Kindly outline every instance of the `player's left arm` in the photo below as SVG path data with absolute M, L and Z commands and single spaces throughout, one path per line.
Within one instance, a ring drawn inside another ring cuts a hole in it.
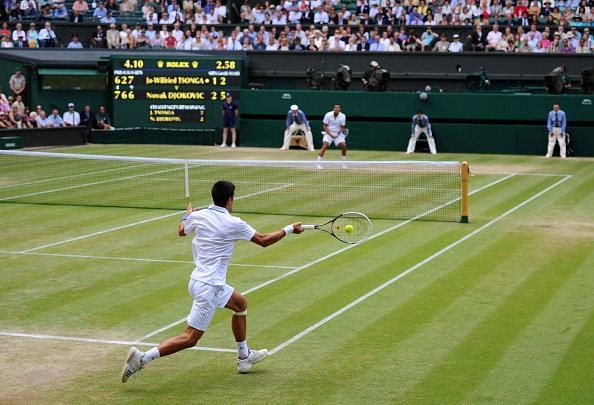
M 187 207 L 186 212 L 180 221 L 178 225 L 178 235 L 184 237 L 182 236 L 186 236 L 185 229 L 185 227 L 186 221 L 188 217 L 193 211 L 192 205 L 190 201 Z

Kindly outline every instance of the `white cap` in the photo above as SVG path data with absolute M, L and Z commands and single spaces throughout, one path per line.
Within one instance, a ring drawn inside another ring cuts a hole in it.
M 74 107 L 75 106 L 74 103 L 70 102 L 69 104 L 68 102 L 68 107 Z
M 371 61 L 370 64 L 371 67 L 379 67 L 379 66 L 378 62 L 374 61 Z
M 454 38 L 459 38 L 459 35 L 458 34 L 454 34 L 453 37 Z
M 298 105 L 294 104 L 290 106 L 290 110 L 295 111 L 297 111 L 299 109 Z

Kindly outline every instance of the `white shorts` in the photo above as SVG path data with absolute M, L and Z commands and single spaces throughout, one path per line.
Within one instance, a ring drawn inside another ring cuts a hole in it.
M 346 141 L 346 137 L 341 133 L 338 137 L 334 138 L 327 134 L 324 134 L 323 138 L 323 142 L 326 142 L 331 145 L 333 143 L 337 146 L 341 143 L 345 143 Z
M 228 285 L 211 285 L 190 278 L 188 286 L 188 291 L 193 300 L 192 307 L 187 319 L 188 325 L 198 330 L 205 332 L 213 318 L 216 309 L 225 307 L 232 295 L 234 288 Z

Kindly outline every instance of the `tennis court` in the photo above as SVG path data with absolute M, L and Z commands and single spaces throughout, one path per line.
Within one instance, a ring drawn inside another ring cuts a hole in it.
M 219 311 L 197 348 L 154 362 L 125 385 L 118 382 L 121 366 L 130 344 L 148 347 L 182 330 L 190 304 L 185 287 L 192 268 L 190 239 L 175 235 L 180 210 L 161 207 L 139 208 L 62 204 L 55 201 L 3 201 L 0 206 L 3 228 L 0 247 L 0 344 L 4 355 L 0 388 L 1 402 L 133 403 L 483 403 L 590 403 L 593 397 L 594 281 L 594 176 L 591 159 L 548 160 L 540 157 L 442 154 L 436 156 L 416 155 L 434 161 L 470 161 L 470 224 L 445 221 L 375 218 L 372 238 L 360 245 L 345 245 L 318 231 L 294 235 L 267 249 L 238 242 L 229 271 L 229 283 L 245 294 L 249 302 L 248 335 L 250 347 L 271 349 L 272 356 L 246 376 L 235 374 L 235 351 L 228 311 Z M 211 147 L 138 146 L 105 145 L 70 148 L 61 151 L 71 153 L 191 159 L 307 160 L 312 156 L 300 151 L 281 152 L 262 149 L 221 150 Z M 278 206 L 240 214 L 258 230 L 269 232 L 297 220 L 319 222 L 320 216 L 276 214 Z M 313 211 L 312 199 L 327 201 L 330 209 L 338 209 L 332 194 L 315 190 L 302 202 L 295 189 L 282 205 Z M 127 191 L 113 187 L 113 172 L 93 173 L 92 199 L 100 188 L 104 195 L 125 199 Z M 417 205 L 428 213 L 426 190 L 397 193 L 392 183 L 384 199 L 407 200 L 406 207 Z M 352 151 L 351 160 L 363 161 L 409 159 L 400 153 Z M 143 190 L 129 189 L 140 202 L 160 193 L 166 202 L 174 197 L 150 181 Z M 11 168 L 3 165 L 0 195 L 19 184 L 11 179 Z M 75 200 L 82 194 L 53 183 L 52 194 Z M 365 211 L 366 199 L 353 198 L 351 209 Z M 42 183 L 36 183 L 12 196 L 36 193 Z M 287 183 L 271 179 L 266 180 L 270 189 Z M 84 174 L 65 171 L 53 179 Z M 130 168 L 120 178 L 141 175 Z M 357 168 L 351 168 L 346 181 L 357 177 Z M 249 197 L 235 202 L 238 212 L 242 203 L 251 204 Z M 329 185 L 338 177 L 325 174 Z

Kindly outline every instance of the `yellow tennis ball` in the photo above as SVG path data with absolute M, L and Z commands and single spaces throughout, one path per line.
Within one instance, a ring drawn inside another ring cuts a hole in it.
M 345 226 L 345 231 L 348 233 L 350 233 L 354 231 L 354 226 L 349 224 Z

